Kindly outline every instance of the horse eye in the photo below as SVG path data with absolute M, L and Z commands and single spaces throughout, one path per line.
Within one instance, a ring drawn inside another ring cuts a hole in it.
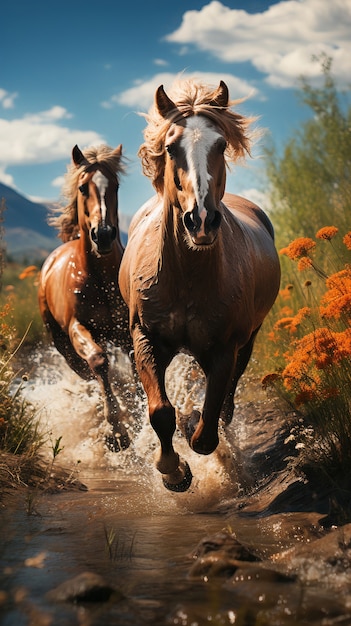
M 227 142 L 224 138 L 219 140 L 218 141 L 218 145 L 219 151 L 222 155 L 224 153 L 227 147 Z
M 83 184 L 78 188 L 80 192 L 81 192 L 83 196 L 88 197 L 89 197 L 89 188 L 88 183 L 84 183 L 86 184 Z
M 182 186 L 180 182 L 179 177 L 176 171 L 174 178 L 174 182 L 176 187 L 179 191 L 182 191 Z
M 175 158 L 176 156 L 177 151 L 177 147 L 175 143 L 166 145 L 166 149 L 171 159 Z

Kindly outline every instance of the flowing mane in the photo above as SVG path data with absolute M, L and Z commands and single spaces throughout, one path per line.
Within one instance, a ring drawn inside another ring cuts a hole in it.
M 63 208 L 52 209 L 54 214 L 48 218 L 48 224 L 58 229 L 58 236 L 64 242 L 77 238 L 79 232 L 77 206 L 78 181 L 80 174 L 86 168 L 86 164 L 78 168 L 72 161 L 67 167 L 64 182 L 61 193 L 62 197 L 67 200 L 67 205 Z M 104 144 L 90 147 L 82 151 L 85 157 L 90 163 L 102 163 L 110 170 L 112 175 L 116 175 L 118 182 L 120 178 L 120 175 L 125 173 L 125 165 L 121 157 L 113 155 L 114 149 L 107 145 Z
M 199 114 L 206 116 L 221 128 L 227 141 L 227 147 L 225 153 L 227 164 L 251 154 L 250 149 L 252 141 L 257 133 L 249 132 L 249 127 L 257 119 L 253 117 L 245 117 L 229 109 L 244 100 L 230 100 L 227 107 L 213 106 L 215 89 L 190 79 L 176 81 L 168 93 L 178 107 L 165 120 L 159 113 L 156 106 L 152 106 L 148 114 L 142 114 L 146 119 L 148 124 L 144 131 L 144 143 L 140 146 L 138 154 L 141 159 L 143 174 L 150 178 L 156 191 L 162 194 L 164 187 L 165 149 L 165 136 L 172 123 L 176 123 L 182 119 Z

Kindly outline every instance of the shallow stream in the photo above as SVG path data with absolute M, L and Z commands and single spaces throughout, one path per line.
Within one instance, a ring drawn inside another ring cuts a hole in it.
M 126 400 L 133 443 L 127 451 L 117 454 L 107 451 L 103 443 L 104 431 L 101 425 L 101 401 L 96 383 L 82 383 L 53 350 L 34 355 L 22 394 L 41 411 L 42 429 L 48 434 L 46 455 L 49 474 L 57 463 L 64 466 L 73 487 L 57 493 L 33 489 L 9 498 L 8 507 L 1 512 L 0 535 L 1 578 L 0 591 L 0 623 L 5 626 L 56 626 L 165 625 L 201 626 L 206 624 L 251 626 L 351 624 L 351 569 L 349 565 L 351 530 L 347 527 L 325 532 L 319 524 L 320 512 L 291 510 L 269 514 L 245 509 L 242 483 L 250 484 L 250 465 L 238 450 L 255 449 L 255 441 L 244 445 L 245 437 L 253 435 L 245 424 L 245 409 L 261 399 L 240 403 L 237 417 L 226 433 L 221 432 L 219 449 L 208 457 L 201 457 L 191 451 L 179 434 L 175 439 L 177 449 L 190 464 L 194 478 L 188 493 L 174 494 L 165 489 L 153 461 L 157 440 L 146 418 L 146 407 L 143 400 L 136 402 L 130 381 L 127 363 L 116 359 L 115 367 L 119 379 L 118 394 Z M 171 367 L 168 377 L 169 394 L 181 409 L 186 403 L 202 406 L 202 379 L 189 358 L 182 355 Z M 268 435 L 267 426 L 257 423 L 257 440 Z M 62 449 L 53 462 L 52 451 L 58 441 Z M 86 595 L 72 593 L 78 584 L 83 585 Z

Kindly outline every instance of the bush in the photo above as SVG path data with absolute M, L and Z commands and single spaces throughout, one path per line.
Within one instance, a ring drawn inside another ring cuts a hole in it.
M 340 237 L 337 227 L 331 226 L 319 229 L 314 239 L 304 237 L 296 239 L 279 252 L 295 264 L 293 278 L 281 290 L 277 300 L 266 336 L 270 346 L 272 372 L 266 375 L 262 380 L 264 387 L 273 387 L 304 419 L 303 442 L 306 460 L 321 464 L 330 476 L 343 475 L 343 480 L 351 483 L 351 468 L 349 462 L 351 451 L 351 407 L 350 403 L 351 381 L 351 252 L 351 231 Z M 316 261 L 323 257 L 323 266 Z

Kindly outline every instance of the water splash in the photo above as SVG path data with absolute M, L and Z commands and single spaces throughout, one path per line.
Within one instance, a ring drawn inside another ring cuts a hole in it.
M 60 436 L 60 462 L 70 469 L 79 469 L 80 478 L 92 477 L 103 470 L 106 480 L 133 480 L 143 489 L 147 491 L 150 501 L 160 503 L 168 510 L 176 505 L 180 511 L 208 511 L 217 506 L 219 502 L 234 496 L 237 491 L 236 460 L 233 446 L 225 433 L 220 430 L 220 442 L 216 451 L 210 456 L 197 455 L 189 447 L 183 436 L 177 431 L 174 437 L 174 444 L 181 457 L 185 458 L 190 465 L 194 477 L 190 490 L 183 494 L 171 494 L 164 488 L 160 475 L 155 468 L 154 457 L 158 444 L 158 440 L 148 421 L 146 397 L 136 394 L 129 361 L 119 350 L 112 350 L 110 361 L 114 389 L 120 402 L 126 409 L 129 417 L 127 425 L 131 436 L 132 443 L 129 449 L 118 454 L 108 451 L 104 444 L 105 436 L 109 426 L 104 422 L 102 401 L 99 387 L 96 381 L 83 381 L 70 369 L 61 355 L 53 347 L 44 350 L 38 349 L 32 356 L 32 372 L 22 391 L 24 398 L 34 406 L 40 415 L 42 430 L 48 434 L 47 452 L 49 456 L 55 442 Z M 178 355 L 167 370 L 166 381 L 167 392 L 173 405 L 183 413 L 188 413 L 194 408 L 201 409 L 204 396 L 204 376 L 192 358 L 186 355 Z

